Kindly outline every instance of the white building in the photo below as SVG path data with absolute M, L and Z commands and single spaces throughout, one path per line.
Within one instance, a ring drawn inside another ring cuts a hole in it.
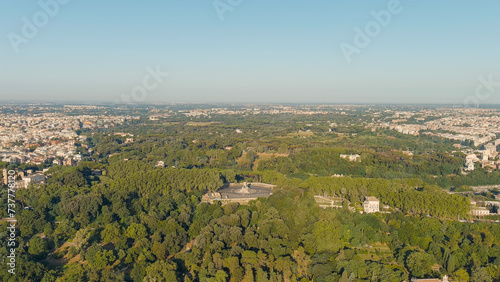
M 372 213 L 379 212 L 380 210 L 379 208 L 380 204 L 379 200 L 375 197 L 366 197 L 366 198 L 363 204 L 364 211 L 367 213 Z
M 466 162 L 466 166 L 465 170 L 468 171 L 474 171 L 475 169 L 475 167 L 474 162 L 468 162 L 467 164 Z
M 483 151 L 482 157 L 482 161 L 488 161 L 490 157 L 490 156 L 489 152 L 485 151 L 484 153 Z
M 359 154 L 349 155 L 344 154 L 340 154 L 340 158 L 344 159 L 348 159 L 350 161 L 357 161 L 361 156 Z
M 485 207 L 472 207 L 470 211 L 470 214 L 474 216 L 485 216 L 490 215 L 490 211 Z
M 481 160 L 477 157 L 477 155 L 476 154 L 468 154 L 466 157 L 466 163 L 473 162 L 477 162 Z
M 41 174 L 35 174 L 31 175 L 23 177 L 24 184 L 24 188 L 28 188 L 30 184 L 30 183 L 39 184 L 45 182 L 45 175 Z

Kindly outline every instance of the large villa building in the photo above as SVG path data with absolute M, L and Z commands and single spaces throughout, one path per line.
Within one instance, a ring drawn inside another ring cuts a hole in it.
M 231 202 L 237 202 L 241 204 L 245 204 L 252 200 L 256 200 L 258 198 L 264 197 L 266 198 L 272 195 L 272 189 L 276 186 L 262 183 L 245 183 L 244 184 L 238 183 L 227 184 L 216 192 L 210 192 L 205 194 L 202 198 L 202 202 L 212 203 L 215 201 L 221 201 L 223 204 Z

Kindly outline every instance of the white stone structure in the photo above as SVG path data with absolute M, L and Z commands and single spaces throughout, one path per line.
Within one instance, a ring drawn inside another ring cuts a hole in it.
M 380 210 L 379 208 L 380 204 L 379 200 L 375 197 L 366 197 L 366 198 L 363 204 L 364 211 L 367 213 L 372 213 L 379 212 Z

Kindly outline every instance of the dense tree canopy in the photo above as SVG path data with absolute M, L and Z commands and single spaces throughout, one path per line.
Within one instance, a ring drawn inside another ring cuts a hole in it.
M 203 119 L 174 116 L 166 123 L 156 123 L 144 117 L 124 128 L 134 134 L 134 142 L 125 142 L 125 138 L 109 129 L 79 132 L 88 136 L 87 145 L 94 150 L 83 154 L 85 160 L 76 167 L 55 166 L 47 171 L 48 183 L 17 190 L 16 275 L 12 276 L 4 267 L 0 272 L 1 281 L 315 281 L 398 281 L 447 275 L 456 281 L 500 281 L 500 224 L 488 222 L 461 222 L 456 219 L 469 218 L 470 201 L 461 195 L 447 193 L 443 188 L 469 189 L 465 185 L 499 183 L 500 173 L 479 169 L 466 175 L 460 173 L 464 155 L 452 152 L 452 143 L 436 137 L 403 135 L 392 131 L 373 132 L 360 124 L 356 117 L 332 114 L 328 116 L 311 115 L 306 117 L 262 115 L 247 119 L 242 117 Z M 268 182 L 276 185 L 271 196 L 251 201 L 244 205 L 201 202 L 202 194 L 221 188 L 226 182 Z M 380 199 L 382 213 L 362 214 L 362 203 L 368 195 Z M 315 195 L 340 199 L 340 208 L 321 209 L 315 200 Z M 7 257 L 10 247 L 6 246 L 8 232 L 0 232 L 0 256 Z M 6 218 L 7 188 L 0 191 L 2 216 Z M 361 154 L 359 162 L 340 158 L 340 154 Z M 8 222 L 2 220 L 0 229 L 6 230 Z M 331 125 L 331 119 L 344 125 Z M 155 166 L 161 160 L 166 166 Z M 248 134 L 236 133 L 237 128 Z M 495 196 L 490 192 L 485 198 Z

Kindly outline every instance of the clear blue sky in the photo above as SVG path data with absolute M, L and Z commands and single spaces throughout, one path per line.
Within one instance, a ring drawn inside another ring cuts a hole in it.
M 159 87 L 149 91 L 144 102 L 240 102 L 359 103 L 461 103 L 479 84 L 478 77 L 491 75 L 500 82 L 500 0 L 472 1 L 459 0 L 425 1 L 400 0 L 402 12 L 392 15 L 391 21 L 348 63 L 339 46 L 343 42 L 354 45 L 355 27 L 363 29 L 373 18 L 370 12 L 385 9 L 390 1 L 366 0 L 361 1 L 301 0 L 274 1 L 264 0 L 244 0 L 221 20 L 211 0 L 142 1 L 116 0 L 70 0 L 26 43 L 20 44 L 18 53 L 14 52 L 9 34 L 22 36 L 23 16 L 32 21 L 33 15 L 42 10 L 37 1 L 0 0 L 0 101 L 114 101 L 123 94 L 129 95 L 132 88 L 142 83 L 146 67 L 160 65 L 161 70 L 171 74 Z M 500 87 L 496 87 L 496 92 L 482 103 L 500 103 Z

